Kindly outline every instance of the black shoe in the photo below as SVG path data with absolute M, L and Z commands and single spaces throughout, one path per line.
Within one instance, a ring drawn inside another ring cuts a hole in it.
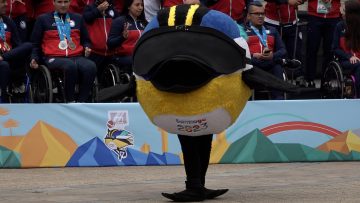
M 218 189 L 214 190 L 205 188 L 205 195 L 206 199 L 213 199 L 226 193 L 226 191 L 227 193 L 229 189 Z
M 205 195 L 204 190 L 191 190 L 187 189 L 181 192 L 175 193 L 169 194 L 171 193 L 161 193 L 163 196 L 167 198 L 176 202 L 199 202 L 205 200 L 206 196 Z

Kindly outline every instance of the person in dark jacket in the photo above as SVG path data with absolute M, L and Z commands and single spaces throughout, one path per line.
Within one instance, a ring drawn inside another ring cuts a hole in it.
M 281 65 L 281 60 L 286 57 L 286 50 L 284 45 L 281 39 L 279 34 L 275 28 L 269 27 L 264 26 L 264 20 L 265 14 L 263 5 L 259 2 L 254 2 L 249 5 L 249 9 L 248 18 L 249 22 L 247 26 L 248 43 L 250 51 L 252 57 L 251 61 L 253 65 L 264 70 L 269 71 L 274 75 L 280 79 L 283 79 L 283 69 Z M 284 99 L 282 93 L 277 91 L 272 91 L 272 99 Z
M 345 3 L 345 20 L 338 23 L 335 30 L 332 48 L 336 57 L 337 57 L 340 63 L 342 68 L 352 70 L 355 77 L 356 94 L 359 99 L 360 93 L 360 30 L 359 26 L 360 22 L 360 2 L 357 0 L 350 0 Z
M 21 40 L 18 33 L 17 28 L 15 24 L 11 19 L 6 16 L 6 0 L 0 0 L 0 78 L 1 98 L 1 102 L 6 104 L 9 100 L 8 99 L 7 85 L 8 86 L 11 80 L 11 69 L 20 68 L 24 68 L 24 61 L 29 57 L 31 50 L 31 43 L 26 43 L 22 44 Z
M 97 0 L 92 4 L 86 6 L 84 10 L 83 17 L 86 23 L 86 26 L 89 31 L 89 35 L 92 45 L 92 50 L 91 54 L 89 58 L 95 62 L 97 66 L 98 70 L 98 74 L 100 74 L 105 66 L 111 62 L 114 52 L 108 48 L 107 44 L 108 36 L 113 20 L 114 19 L 119 16 L 118 12 L 113 8 L 111 0 L 107 1 L 108 0 Z
M 96 65 L 90 60 L 82 56 L 89 56 L 91 51 L 91 43 L 89 39 L 87 30 L 84 22 L 80 15 L 72 13 L 68 13 L 70 2 L 69 0 L 54 0 L 54 5 L 55 11 L 39 16 L 35 24 L 31 39 L 34 47 L 32 53 L 30 67 L 37 69 L 39 63 L 44 63 L 50 70 L 55 69 L 59 69 L 64 72 L 65 94 L 67 102 L 74 102 L 76 98 L 74 94 L 75 90 L 75 85 L 78 79 L 81 78 L 79 86 L 79 96 L 77 99 L 78 102 L 85 102 L 87 101 L 96 76 Z
M 132 64 L 132 54 L 136 43 L 140 37 L 147 23 L 144 13 L 143 0 L 125 0 L 124 9 L 122 16 L 114 20 L 111 27 L 107 44 L 109 48 L 115 50 L 114 62 L 126 72 L 132 74 L 131 66 Z

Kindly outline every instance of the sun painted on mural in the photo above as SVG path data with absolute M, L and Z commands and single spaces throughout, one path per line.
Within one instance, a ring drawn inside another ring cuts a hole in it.
M 16 134 L 16 129 L 22 126 L 22 122 L 12 118 L 11 113 L 8 109 L 0 107 L 0 167 L 6 168 L 47 167 L 60 167 L 67 166 L 71 167 L 86 166 L 110 166 L 133 165 L 171 165 L 183 163 L 181 152 L 169 152 L 168 143 L 168 133 L 160 129 L 157 135 L 148 135 L 150 140 L 155 136 L 160 136 L 162 153 L 156 153 L 151 150 L 151 145 L 143 141 L 138 149 L 134 148 L 135 140 L 138 135 L 132 133 L 126 129 L 129 124 L 129 113 L 125 111 L 108 111 L 108 122 L 103 124 L 105 134 L 93 137 L 79 145 L 73 140 L 75 136 L 49 124 L 42 120 L 38 120 L 27 133 L 20 135 Z M 360 136 L 355 132 L 359 130 L 347 130 L 342 132 L 329 126 L 319 123 L 307 121 L 288 121 L 271 124 L 261 129 L 254 129 L 245 135 L 241 134 L 223 132 L 216 135 L 212 146 L 211 163 L 237 163 L 317 161 L 329 161 L 360 160 Z M 311 147 L 298 143 L 273 143 L 271 136 L 284 132 L 290 135 L 292 131 L 311 132 L 316 132 L 330 136 L 329 140 L 315 147 Z M 239 137 L 232 142 L 228 142 L 229 135 Z

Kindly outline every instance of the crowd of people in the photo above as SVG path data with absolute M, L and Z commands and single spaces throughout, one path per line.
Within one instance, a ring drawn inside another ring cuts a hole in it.
M 124 72 L 131 74 L 132 54 L 136 43 L 146 26 L 161 8 L 187 3 L 198 3 L 211 9 L 220 11 L 232 17 L 238 24 L 243 36 L 247 39 L 251 53 L 253 65 L 272 72 L 276 77 L 282 77 L 283 59 L 295 59 L 305 64 L 296 74 L 295 78 L 304 78 L 302 85 L 309 87 L 315 87 L 314 79 L 316 78 L 317 62 L 317 55 L 321 40 L 323 57 L 322 66 L 322 71 L 335 54 L 339 59 L 344 68 L 354 69 L 355 78 L 360 78 L 360 55 L 359 28 L 355 25 L 359 22 L 358 1 L 353 0 L 345 6 L 345 21 L 342 17 L 340 0 L 308 0 L 307 32 L 306 53 L 306 60 L 301 59 L 303 33 L 299 29 L 298 6 L 304 3 L 304 0 L 267 0 L 263 2 L 251 0 L 125 0 L 0 0 L 0 83 L 2 104 L 7 102 L 6 97 L 8 86 L 11 82 L 11 71 L 28 66 L 33 69 L 37 69 L 40 64 L 45 65 L 51 70 L 58 69 L 64 71 L 65 95 L 68 102 L 84 102 L 88 100 L 90 90 L 96 77 L 100 75 L 106 65 L 111 63 L 122 68 Z M 272 99 L 283 99 L 281 92 L 272 92 Z M 79 82 L 79 96 L 74 96 L 75 86 Z M 357 90 L 360 94 L 360 80 L 356 80 Z

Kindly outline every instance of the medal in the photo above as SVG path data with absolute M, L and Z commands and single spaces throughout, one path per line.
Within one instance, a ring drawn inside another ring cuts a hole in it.
M 75 50 L 76 48 L 76 47 L 75 43 L 71 40 L 70 40 L 68 45 L 71 50 Z
M 65 40 L 61 40 L 63 41 L 60 41 L 59 46 L 58 44 L 59 49 L 63 50 L 67 49 L 68 46 L 66 41 Z

